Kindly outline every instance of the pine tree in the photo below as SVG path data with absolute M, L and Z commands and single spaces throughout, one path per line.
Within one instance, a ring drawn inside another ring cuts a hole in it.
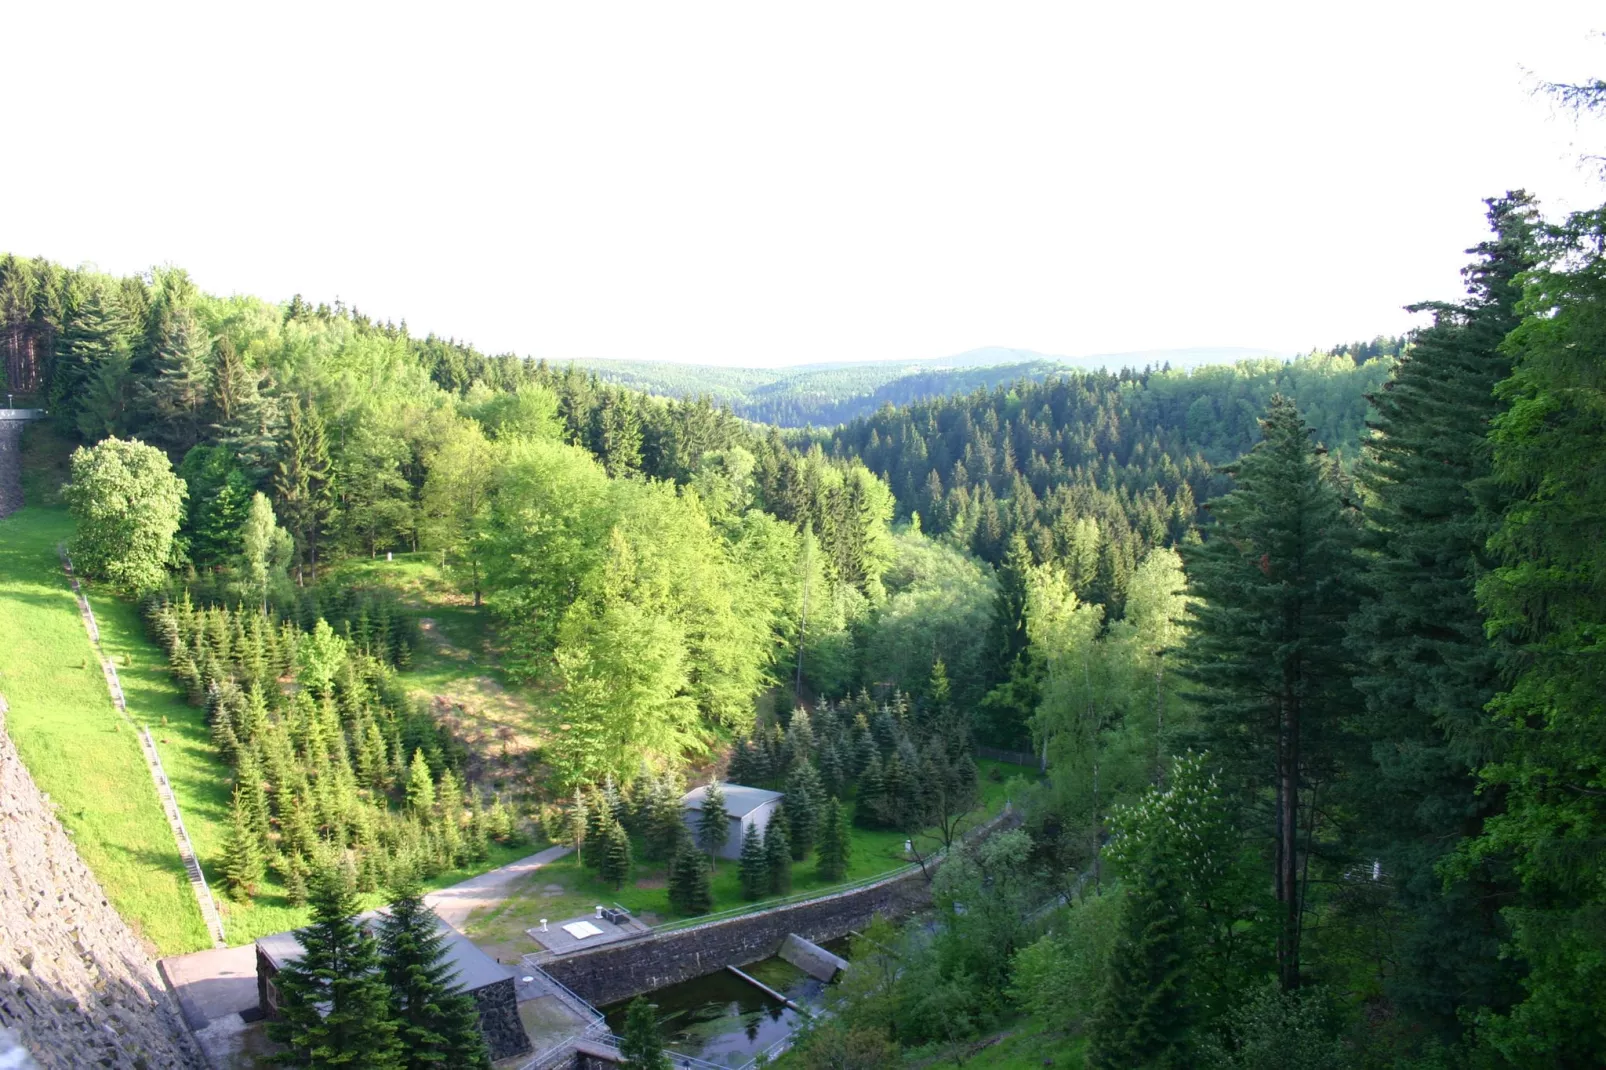
M 620 1039 L 619 1049 L 628 1070 L 671 1070 L 671 1062 L 662 1047 L 655 1006 L 642 997 L 637 997 L 628 1005 L 623 1035 Z
M 817 772 L 808 760 L 801 760 L 795 764 L 787 782 L 785 797 L 785 810 L 789 821 L 788 836 L 793 860 L 802 860 L 817 838 L 823 791 Z
M 445 934 L 437 917 L 424 903 L 416 882 L 403 884 L 378 924 L 381 972 L 390 990 L 390 1005 L 406 1070 L 455 1069 L 490 1070 L 490 1055 L 480 1026 L 477 1003 L 454 981 L 454 969 L 445 957 Z
M 617 891 L 629 877 L 632 867 L 631 844 L 628 833 L 622 823 L 610 819 L 604 829 L 601 850 L 595 853 L 600 855 L 598 866 L 599 877 Z
M 1354 529 L 1331 473 L 1291 400 L 1276 394 L 1263 421 L 1263 441 L 1228 470 L 1236 479 L 1236 489 L 1211 504 L 1217 523 L 1187 559 L 1197 604 L 1186 654 L 1187 672 L 1201 699 L 1202 732 L 1212 751 L 1222 756 L 1234 787 L 1246 804 L 1260 807 L 1274 865 L 1274 884 L 1280 917 L 1278 944 L 1279 980 L 1286 990 L 1299 985 L 1301 922 L 1316 823 L 1312 795 L 1340 775 L 1347 741 L 1341 724 L 1357 704 L 1343 647 L 1343 625 L 1352 608 Z
M 820 878 L 828 882 L 839 882 L 845 877 L 851 857 L 851 833 L 844 809 L 839 800 L 833 797 L 827 804 L 820 826 L 820 839 L 817 858 L 817 871 Z
M 270 832 L 269 807 L 263 784 L 264 779 L 261 765 L 254 747 L 246 747 L 241 750 L 240 761 L 235 770 L 235 794 L 242 806 L 248 826 L 254 834 L 258 844 L 265 848 L 269 841 Z
M 583 863 L 593 869 L 600 868 L 605 851 L 606 834 L 612 815 L 602 795 L 593 790 L 577 796 L 584 804 L 585 833 L 582 841 L 591 849 L 583 854 Z
M 811 759 L 814 754 L 817 741 L 806 705 L 799 705 L 792 715 L 785 734 L 789 752 L 793 762 Z
M 153 314 L 154 329 L 149 340 L 151 374 L 140 377 L 138 404 L 150 420 L 151 436 L 178 454 L 186 452 L 197 443 L 206 424 L 212 377 L 210 362 L 212 340 L 194 312 L 187 294 L 195 292 L 186 279 L 168 285 Z
M 407 776 L 406 792 L 409 809 L 420 816 L 433 814 L 436 801 L 435 785 L 428 762 L 422 749 L 415 749 Z
M 677 775 L 667 773 L 652 779 L 642 813 L 642 832 L 645 856 L 649 859 L 667 861 L 672 854 L 684 822 L 681 800 L 683 793 Z
M 88 295 L 78 307 L 57 338 L 56 370 L 52 380 L 51 408 L 67 410 L 82 405 L 104 370 L 113 369 L 117 374 L 120 388 L 131 358 L 131 324 L 116 296 L 100 286 L 92 286 Z M 93 414 L 85 437 L 93 441 L 122 429 L 122 414 L 121 410 L 114 413 Z
M 1504 689 L 1491 701 L 1495 732 L 1494 760 L 1481 770 L 1482 791 L 1505 797 L 1505 811 L 1487 819 L 1481 835 L 1460 852 L 1458 876 L 1509 866 L 1519 885 L 1502 918 L 1511 926 L 1502 951 L 1522 972 L 1522 999 L 1505 1014 L 1494 1008 L 1479 1015 L 1480 1037 L 1508 1066 L 1599 1066 L 1606 1060 L 1606 957 L 1601 954 L 1606 902 L 1606 697 L 1606 464 L 1606 393 L 1602 375 L 1606 343 L 1606 208 L 1573 216 L 1552 238 L 1547 269 L 1530 275 L 1523 303 L 1534 311 L 1506 342 L 1515 359 L 1512 375 L 1497 388 L 1509 408 L 1493 422 L 1493 479 L 1513 498 L 1491 540 L 1497 566 L 1478 583 L 1478 598 L 1498 644 Z M 1595 100 L 1606 100 L 1606 90 L 1595 83 Z
M 1501 792 L 1479 792 L 1475 773 L 1492 757 L 1493 727 L 1484 712 L 1498 685 L 1498 664 L 1473 593 L 1477 580 L 1495 564 L 1486 548 L 1506 495 L 1493 482 L 1488 427 L 1503 405 L 1493 389 L 1512 367 L 1501 343 L 1517 325 L 1520 274 L 1535 265 L 1536 208 L 1527 194 L 1515 193 L 1488 202 L 1493 239 L 1472 250 L 1478 259 L 1464 271 L 1470 294 L 1463 304 L 1418 306 L 1434 314 L 1434 325 L 1417 333 L 1384 390 L 1375 396 L 1374 436 L 1368 441 L 1359 476 L 1366 483 L 1364 548 L 1367 565 L 1362 603 L 1349 624 L 1349 643 L 1364 666 L 1355 683 L 1364 696 L 1372 769 L 1360 798 L 1370 857 L 1381 859 L 1406 922 L 1398 939 L 1399 970 L 1390 980 L 1395 1002 L 1454 1031 L 1466 1006 L 1507 1007 L 1518 995 L 1512 963 L 1498 954 L 1501 929 L 1497 908 L 1511 897 L 1510 881 L 1486 866 L 1446 886 L 1439 865 L 1455 842 L 1504 806 Z
M 323 422 L 310 402 L 304 405 L 292 395 L 287 412 L 287 437 L 281 448 L 274 486 L 278 513 L 295 540 L 297 579 L 301 583 L 303 566 L 310 568 L 310 579 L 316 582 L 319 540 L 334 515 L 331 461 Z
M 696 834 L 697 846 L 710 855 L 711 860 L 717 858 L 718 853 L 726 844 L 729 834 L 729 818 L 726 811 L 724 792 L 718 781 L 711 781 L 706 790 L 699 815 Z
M 884 784 L 884 774 L 879 756 L 872 751 L 865 768 L 859 777 L 854 814 L 854 823 L 860 827 L 873 828 L 879 824 Z
M 609 476 L 617 479 L 640 471 L 642 459 L 642 431 L 632 392 L 621 390 L 610 390 L 604 394 L 597 415 L 596 451 L 600 456 Z
M 764 834 L 764 858 L 769 880 L 769 894 L 785 894 L 790 892 L 792 884 L 791 864 L 792 860 L 787 834 L 788 821 L 782 807 L 778 806 L 772 813 Z
M 303 952 L 283 966 L 272 981 L 278 989 L 281 1020 L 269 1023 L 269 1035 L 288 1049 L 278 1060 L 285 1065 L 310 1068 L 350 1067 L 365 1070 L 397 1070 L 403 1065 L 398 1051 L 396 1022 L 391 1018 L 389 991 L 381 974 L 377 942 L 358 924 L 356 896 L 345 873 L 326 868 L 313 878 L 311 895 L 312 923 L 295 933 Z
M 739 865 L 739 872 L 742 894 L 745 899 L 756 900 L 769 893 L 770 877 L 761 833 L 755 824 L 749 824 L 744 833 Z
M 1136 1067 L 1177 1070 L 1193 1065 L 1189 1058 L 1191 1011 L 1187 996 L 1185 910 L 1181 889 L 1164 867 L 1156 867 L 1130 893 L 1122 913 L 1121 930 L 1112 953 L 1107 978 L 1089 1026 L 1088 1066 L 1093 1070 L 1128 1070 Z
M 227 888 L 230 896 L 238 901 L 245 902 L 255 895 L 265 874 L 265 858 L 262 843 L 255 830 L 249 802 L 243 796 L 240 788 L 236 787 L 233 797 L 230 829 L 224 852 L 224 865 Z
M 705 913 L 712 907 L 712 891 L 708 858 L 687 835 L 682 841 L 670 863 L 668 892 L 671 907 L 679 914 L 691 916 Z

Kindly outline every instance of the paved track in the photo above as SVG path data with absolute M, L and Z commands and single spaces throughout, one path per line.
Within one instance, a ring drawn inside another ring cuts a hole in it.
M 562 846 L 553 846 L 527 857 L 427 895 L 426 901 L 442 920 L 460 930 L 473 910 L 495 904 L 507 897 L 516 882 L 545 865 L 569 854 L 573 848 Z

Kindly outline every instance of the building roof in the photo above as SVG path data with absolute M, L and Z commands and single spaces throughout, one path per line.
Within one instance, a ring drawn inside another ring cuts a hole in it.
M 512 977 L 514 972 L 493 959 L 450 925 L 436 917 L 437 931 L 444 936 L 444 959 L 453 969 L 453 980 L 465 991 L 473 991 Z M 302 947 L 294 931 L 265 936 L 256 941 L 256 946 L 277 969 L 300 956 Z M 375 920 L 385 911 L 375 910 L 359 916 L 359 921 L 372 931 Z
M 783 797 L 783 793 L 759 788 L 721 782 L 720 786 L 725 798 L 725 808 L 729 817 L 743 818 L 765 805 Z M 701 786 L 687 793 L 682 800 L 683 808 L 701 811 L 707 792 L 707 786 Z

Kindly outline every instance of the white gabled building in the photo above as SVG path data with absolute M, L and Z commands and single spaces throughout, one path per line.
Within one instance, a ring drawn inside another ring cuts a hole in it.
M 721 859 L 739 859 L 746 830 L 750 825 L 763 833 L 784 794 L 776 791 L 721 782 L 720 787 L 724 795 L 728 832 L 725 844 L 716 853 Z M 708 788 L 702 785 L 687 793 L 682 799 L 683 817 L 695 840 L 699 826 Z

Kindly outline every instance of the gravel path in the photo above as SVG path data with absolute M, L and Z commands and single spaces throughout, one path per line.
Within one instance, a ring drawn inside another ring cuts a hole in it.
M 441 919 L 460 930 L 473 910 L 494 905 L 505 899 L 520 879 L 548 864 L 569 854 L 573 849 L 559 844 L 514 862 L 427 895 L 425 900 Z

